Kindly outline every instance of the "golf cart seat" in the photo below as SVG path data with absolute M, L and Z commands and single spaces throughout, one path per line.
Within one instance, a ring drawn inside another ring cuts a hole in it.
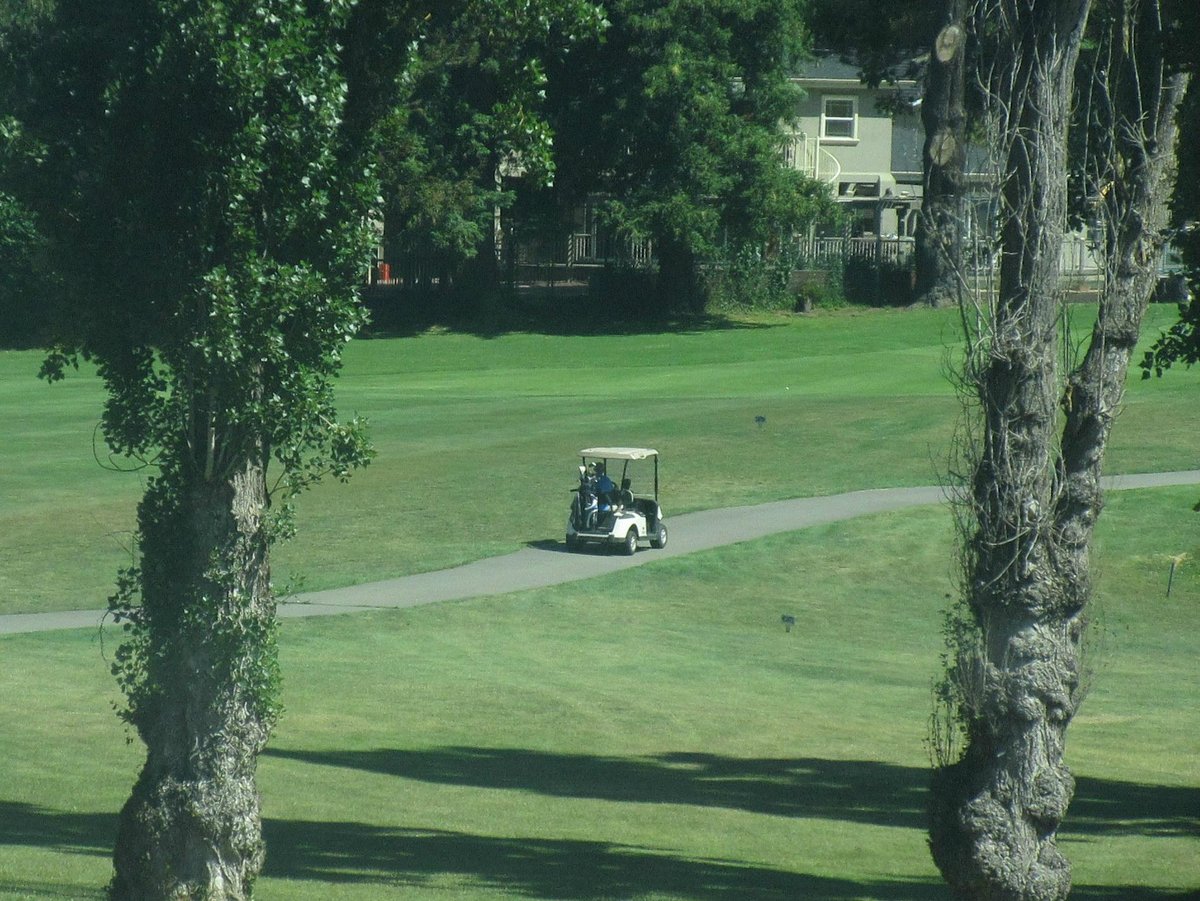
M 617 494 L 619 503 L 626 507 L 632 507 L 634 504 L 634 497 L 631 490 L 631 478 L 623 478 L 621 484 L 620 488 Z

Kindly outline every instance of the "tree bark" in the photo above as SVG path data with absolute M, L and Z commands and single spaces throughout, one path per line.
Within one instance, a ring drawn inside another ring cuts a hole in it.
M 1003 140 L 1000 289 L 990 316 L 990 342 L 973 375 L 984 424 L 970 495 L 975 530 L 966 547 L 966 600 L 979 640 L 959 648 L 956 669 L 967 742 L 962 758 L 934 773 L 930 835 L 933 857 L 956 896 L 980 901 L 1061 901 L 1071 887 L 1070 865 L 1056 847 L 1056 833 L 1073 793 L 1073 778 L 1062 761 L 1066 728 L 1080 698 L 1079 657 L 1083 612 L 1067 598 L 1055 562 L 1053 513 L 1058 493 L 1055 459 L 1058 404 L 1059 257 L 1066 214 L 1066 134 L 1074 68 L 1089 7 L 1088 0 L 1028 3 L 999 0 L 997 47 L 1012 54 L 996 82 Z
M 923 155 L 924 180 L 922 206 L 915 242 L 916 264 L 915 303 L 936 307 L 951 306 L 958 302 L 963 271 L 963 238 L 965 166 L 966 162 L 965 61 L 967 53 L 966 0 L 944 0 L 943 24 L 931 48 L 922 107 L 922 120 L 925 132 Z
M 1090 590 L 1088 545 L 1103 503 L 1100 479 L 1104 451 L 1123 395 L 1128 369 L 1141 329 L 1142 319 L 1157 283 L 1158 265 L 1169 223 L 1168 205 L 1177 172 L 1177 116 L 1190 80 L 1184 73 L 1169 74 L 1164 56 L 1158 0 L 1120 0 L 1107 34 L 1112 66 L 1096 70 L 1096 90 L 1105 93 L 1101 111 L 1114 111 L 1112 120 L 1098 124 L 1105 129 L 1113 157 L 1093 180 L 1102 201 L 1101 215 L 1106 225 L 1106 274 L 1097 316 L 1086 355 L 1068 380 L 1063 400 L 1065 419 L 1062 443 L 1061 480 L 1063 488 L 1055 518 L 1065 582 L 1078 595 L 1077 604 L 1086 604 Z
M 1079 655 L 1091 596 L 1090 543 L 1103 503 L 1100 478 L 1104 453 L 1155 276 L 1165 231 L 1175 156 L 1175 115 L 1187 84 L 1184 76 L 1167 77 L 1157 2 L 1123 1 L 1107 11 L 1104 49 L 1113 66 L 1098 67 L 1093 90 L 1102 96 L 1088 125 L 1106 130 L 1091 181 L 1106 232 L 1107 276 L 1088 350 L 1064 381 L 1057 378 L 1057 259 L 1062 227 L 1066 105 L 1070 92 L 1055 89 L 1069 79 L 1088 2 L 1058 5 L 1065 18 L 1029 16 L 1013 37 L 1013 45 L 1033 55 L 1012 67 L 999 82 L 1016 89 L 997 98 L 1018 116 L 1008 127 L 1000 296 L 976 386 L 985 426 L 970 499 L 977 527 L 966 550 L 968 607 L 976 638 L 958 644 L 953 678 L 968 742 L 962 758 L 935 771 L 930 835 L 934 858 L 958 897 L 1047 901 L 1068 896 L 1071 870 L 1054 840 L 1073 793 L 1073 780 L 1062 760 L 1066 731 L 1086 692 Z
M 247 899 L 264 859 L 259 797 L 255 780 L 256 759 L 266 743 L 273 721 L 275 606 L 269 583 L 268 543 L 263 519 L 267 504 L 264 462 L 248 458 L 229 475 L 206 481 L 198 475 L 175 478 L 165 473 L 150 488 L 140 508 L 142 539 L 142 606 L 133 613 L 143 669 L 130 693 L 130 717 L 147 747 L 147 758 L 131 796 L 120 815 L 110 896 L 115 899 Z

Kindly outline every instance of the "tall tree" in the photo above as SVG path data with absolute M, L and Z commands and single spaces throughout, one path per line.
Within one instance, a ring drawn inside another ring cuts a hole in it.
M 1173 244 L 1179 249 L 1191 298 L 1180 305 L 1180 319 L 1157 339 L 1152 349 L 1146 352 L 1141 364 L 1144 378 L 1154 375 L 1162 376 L 1175 362 L 1190 366 L 1200 361 L 1200 156 L 1193 152 L 1181 155 L 1179 176 L 1172 202 Z M 1200 81 L 1195 77 L 1200 65 L 1194 50 L 1200 39 L 1200 5 L 1180 1 L 1169 5 L 1170 19 L 1174 27 L 1170 49 L 1182 68 L 1190 74 L 1189 88 L 1180 110 L 1180 147 L 1200 147 Z
M 360 88 L 354 113 L 383 119 L 375 123 L 388 246 L 399 253 L 438 253 L 454 271 L 467 264 L 475 270 L 477 287 L 485 288 L 496 278 L 494 211 L 511 204 L 515 193 L 500 178 L 503 168 L 522 172 L 532 183 L 545 184 L 552 176 L 551 135 L 544 108 L 548 66 L 567 59 L 578 42 L 597 39 L 605 23 L 601 5 L 583 0 L 537 0 L 523 4 L 497 3 L 490 0 L 450 0 L 432 5 L 386 0 L 363 0 L 356 11 L 352 34 L 352 63 Z
M 940 13 L 935 36 L 931 41 L 925 79 L 925 89 L 921 113 L 925 134 L 923 149 L 923 202 L 916 238 L 915 296 L 918 302 L 937 307 L 956 305 L 961 293 L 959 264 L 963 248 L 963 227 L 965 220 L 967 140 L 967 0 L 943 0 L 937 7 Z
M 874 86 L 904 76 L 916 76 L 920 70 L 918 57 L 927 52 L 942 23 L 942 6 L 947 0 L 931 3 L 926 0 L 810 0 L 807 14 L 815 48 L 839 54 L 846 62 L 858 66 L 864 83 Z
M 46 277 L 45 248 L 32 214 L 12 195 L 0 191 L 0 349 L 37 345 L 45 333 L 44 315 L 39 298 Z
M 0 191 L 0 347 L 8 348 L 35 344 L 45 336 L 44 314 L 39 294 L 44 292 L 43 282 L 48 276 L 45 260 L 45 244 L 38 232 L 35 219 L 31 211 L 10 193 Z M 0 0 L 0 59 L 7 59 L 12 51 L 10 36 L 29 33 L 42 25 L 52 5 L 48 0 Z M 0 121 L 0 166 L 10 165 L 29 149 L 20 146 L 14 123 Z M 0 96 L 0 111 L 11 109 L 13 97 Z M 0 84 L 0 90 L 10 95 L 20 89 L 14 84 Z
M 898 70 L 907 74 L 923 73 L 924 81 L 921 115 L 925 134 L 922 163 L 923 175 L 922 208 L 915 240 L 915 295 L 917 302 L 939 307 L 956 304 L 960 294 L 962 231 L 965 218 L 968 115 L 972 105 L 966 76 L 969 47 L 967 21 L 968 0 L 941 0 L 931 3 L 918 0 L 816 0 L 813 9 L 813 27 L 817 41 L 859 65 L 864 82 L 873 85 L 894 77 Z
M 977 439 L 967 450 L 972 473 L 963 501 L 963 600 L 950 617 L 950 668 L 942 692 L 964 745 L 943 744 L 934 778 L 930 834 L 933 857 L 958 898 L 1039 901 L 1067 898 L 1071 867 L 1056 845 L 1056 834 L 1073 794 L 1073 779 L 1063 760 L 1066 731 L 1086 692 L 1081 653 L 1091 593 L 1089 548 L 1101 504 L 1100 470 L 1164 238 L 1175 142 L 1175 111 L 1185 85 L 1164 57 L 1164 21 L 1159 0 L 1095 0 L 1099 49 L 1086 94 L 1092 128 L 1099 137 L 1089 164 L 1109 269 L 1091 339 L 1081 359 L 1065 373 L 1060 369 L 1063 311 L 1057 267 L 1067 211 L 1067 134 L 1072 80 L 1091 3 L 1087 0 L 981 0 L 974 8 L 974 27 L 995 67 L 979 75 L 990 92 L 994 145 L 999 149 L 1000 265 L 999 294 L 964 309 L 968 349 L 965 383 L 978 407 Z
M 597 191 L 609 198 L 605 213 L 614 230 L 653 241 L 660 266 L 661 294 L 677 306 L 695 305 L 699 299 L 695 265 L 702 256 L 713 253 L 721 242 L 763 241 L 803 212 L 813 191 L 804 178 L 783 168 L 778 124 L 794 115 L 796 93 L 787 80 L 806 43 L 801 0 L 669 0 L 612 0 L 606 7 L 610 23 L 601 41 L 580 48 L 565 65 L 550 71 L 549 86 L 560 194 L 567 202 Z
M 276 716 L 275 604 L 270 584 L 269 547 L 284 525 L 270 487 L 296 492 L 330 471 L 342 477 L 369 456 L 359 425 L 338 423 L 331 393 L 342 347 L 363 321 L 354 290 L 367 262 L 370 236 L 362 225 L 374 187 L 342 126 L 346 86 L 337 52 L 350 3 L 295 3 L 288 0 L 115 0 L 59 0 L 50 25 L 15 41 L 9 72 L 17 119 L 8 141 L 37 149 L 4 170 L 5 187 L 33 209 L 57 260 L 69 265 L 57 300 L 58 343 L 44 370 L 53 379 L 79 357 L 94 361 L 109 391 L 102 422 L 110 449 L 156 466 L 138 513 L 139 564 L 123 573 L 110 608 L 128 631 L 113 666 L 128 700 L 123 714 L 146 745 L 146 761 L 119 819 L 111 895 L 115 898 L 247 898 L 264 859 L 255 768 Z

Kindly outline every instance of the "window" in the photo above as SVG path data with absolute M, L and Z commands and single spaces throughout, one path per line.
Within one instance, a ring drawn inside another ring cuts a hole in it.
M 849 142 L 857 140 L 857 131 L 856 100 L 850 97 L 824 97 L 821 121 L 821 140 L 841 142 Z

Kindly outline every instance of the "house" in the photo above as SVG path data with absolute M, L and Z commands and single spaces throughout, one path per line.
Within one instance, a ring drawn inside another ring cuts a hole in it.
M 802 239 L 810 260 L 857 258 L 870 262 L 909 265 L 922 204 L 924 127 L 920 114 L 922 84 L 911 76 L 873 87 L 862 83 L 858 67 L 830 54 L 819 54 L 790 80 L 804 92 L 790 121 L 781 124 L 785 164 L 826 185 L 848 214 L 849 234 L 825 239 Z M 579 270 L 617 260 L 637 266 L 649 265 L 654 251 L 649 242 L 617 238 L 600 227 L 597 211 L 603 197 L 588 197 L 571 211 L 571 223 L 565 233 L 528 235 L 506 227 L 497 209 L 493 229 L 498 260 L 515 274 L 520 267 L 533 280 L 548 281 L 579 276 Z M 965 240 L 974 243 L 974 260 L 992 253 L 996 201 L 986 174 L 985 149 L 976 147 L 968 150 L 967 173 L 970 195 L 963 223 Z M 1099 270 L 1094 250 L 1085 233 L 1069 234 L 1063 244 L 1062 271 L 1068 277 L 1091 276 Z M 389 282 L 401 269 L 380 263 L 376 280 Z M 422 283 L 420 273 L 400 277 L 404 284 Z M 519 171 L 510 163 L 497 177 L 514 177 Z
M 792 81 L 805 92 L 792 122 L 785 124 L 785 159 L 787 164 L 828 185 L 840 203 L 846 204 L 851 224 L 849 252 L 875 260 L 901 261 L 906 257 L 916 232 L 923 196 L 923 160 L 924 128 L 920 113 L 922 86 L 916 79 L 900 78 L 893 83 L 870 87 L 861 81 L 858 67 L 829 54 L 818 54 Z M 990 251 L 994 243 L 995 199 L 986 147 L 968 146 L 966 164 L 967 193 L 962 237 L 975 245 L 974 259 Z M 1094 282 L 1102 271 L 1095 234 L 1081 228 L 1064 235 L 1059 268 L 1067 283 Z
M 922 151 L 924 136 L 919 112 L 920 84 L 910 79 L 870 88 L 860 80 L 858 68 L 831 55 L 819 55 L 791 80 L 805 92 L 792 123 L 785 123 L 785 162 L 808 176 L 826 183 L 839 202 L 846 205 L 851 223 L 851 235 L 909 238 L 914 234 L 922 193 Z

